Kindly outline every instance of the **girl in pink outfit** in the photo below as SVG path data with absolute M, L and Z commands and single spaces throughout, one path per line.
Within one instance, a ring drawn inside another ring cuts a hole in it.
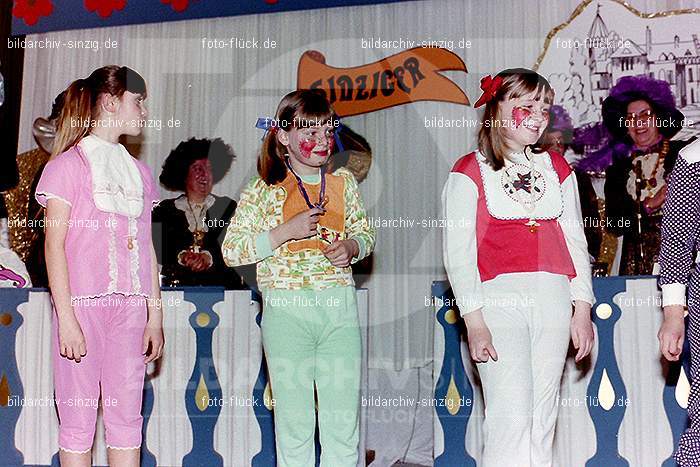
M 56 403 L 58 408 L 60 461 L 62 466 L 90 466 L 98 403 L 101 395 L 110 465 L 139 466 L 142 423 L 141 409 L 145 364 L 160 357 L 163 347 L 162 316 L 157 268 L 151 236 L 151 210 L 159 196 L 149 168 L 131 156 L 118 140 L 121 135 L 139 136 L 147 112 L 144 106 L 146 87 L 142 77 L 127 67 L 107 66 L 96 70 L 87 78 L 74 81 L 66 91 L 65 104 L 59 118 L 53 155 L 43 172 L 36 191 L 36 199 L 46 210 L 46 263 L 54 310 L 53 323 L 53 359 Z

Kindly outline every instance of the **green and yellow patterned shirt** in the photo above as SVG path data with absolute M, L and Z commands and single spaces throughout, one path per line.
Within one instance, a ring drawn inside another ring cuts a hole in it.
M 345 167 L 326 175 L 326 211 L 319 219 L 317 237 L 287 242 L 273 251 L 270 244 L 269 231 L 300 212 L 309 209 L 298 188 L 296 180 L 290 173 L 280 184 L 268 185 L 258 176 L 253 177 L 242 192 L 235 214 L 230 223 L 222 247 L 224 261 L 229 267 L 257 263 L 258 286 L 262 289 L 284 289 L 288 290 L 309 289 L 321 289 L 354 285 L 351 267 L 340 268 L 333 266 L 320 250 L 335 240 L 352 239 L 359 244 L 359 255 L 352 260 L 352 264 L 369 255 L 375 244 L 375 231 L 369 224 L 354 176 Z M 320 175 L 304 177 L 304 186 L 312 202 L 318 200 L 320 188 Z

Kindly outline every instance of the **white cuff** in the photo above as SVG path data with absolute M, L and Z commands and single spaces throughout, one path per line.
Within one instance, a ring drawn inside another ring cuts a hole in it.
M 34 194 L 36 200 L 42 207 L 46 208 L 48 203 L 48 199 L 57 199 L 63 202 L 72 208 L 72 203 L 64 198 L 58 195 L 48 192 L 38 192 Z
M 573 305 L 575 301 L 579 301 L 587 303 L 592 306 L 596 304 L 596 299 L 593 293 L 589 293 L 592 291 L 576 291 L 572 286 L 571 302 Z
M 686 285 L 681 283 L 673 283 L 671 284 L 665 284 L 661 286 L 662 292 L 662 306 L 677 305 L 686 306 Z
M 481 309 L 484 307 L 484 301 L 480 296 L 476 295 L 469 296 L 455 297 L 456 302 L 458 306 L 460 312 L 460 316 L 463 317 L 468 314 Z
M 353 240 L 358 246 L 358 252 L 357 256 L 352 257 L 351 260 L 351 264 L 353 264 L 365 258 L 366 254 L 366 250 L 364 245 L 364 241 L 359 237 L 352 237 L 348 240 Z

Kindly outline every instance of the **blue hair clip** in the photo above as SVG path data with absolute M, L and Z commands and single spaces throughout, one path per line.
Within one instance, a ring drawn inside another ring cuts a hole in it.
M 261 129 L 265 131 L 261 139 L 264 139 L 270 131 L 276 131 L 278 127 L 274 124 L 275 120 L 273 118 L 265 117 L 261 117 L 257 119 L 255 126 L 256 128 Z

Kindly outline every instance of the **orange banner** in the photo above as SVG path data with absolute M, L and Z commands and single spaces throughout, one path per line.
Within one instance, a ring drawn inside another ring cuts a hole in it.
M 458 85 L 437 72 L 452 70 L 467 72 L 466 66 L 460 57 L 451 51 L 441 48 L 429 48 L 417 47 L 396 54 L 375 62 L 357 67 L 337 68 L 326 65 L 324 56 L 319 51 L 307 51 L 301 57 L 298 68 L 297 89 L 324 89 L 336 113 L 341 117 L 356 115 L 417 101 L 439 101 L 470 105 L 468 98 Z

